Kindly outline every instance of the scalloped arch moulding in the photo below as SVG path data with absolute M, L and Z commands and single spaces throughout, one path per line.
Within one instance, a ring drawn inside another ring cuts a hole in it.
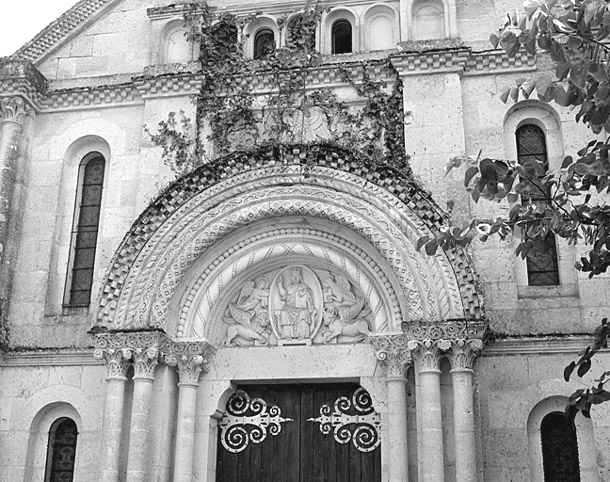
M 163 328 L 173 338 L 204 338 L 215 344 L 227 340 L 227 325 L 253 315 L 250 302 L 266 293 L 258 308 L 265 308 L 272 322 L 267 331 L 276 341 L 292 337 L 281 335 L 282 300 L 301 283 L 300 315 L 292 313 L 293 321 L 305 313 L 320 340 L 335 341 L 374 332 L 399 330 L 402 321 L 432 321 L 479 318 L 482 308 L 474 283 L 474 272 L 468 256 L 462 252 L 448 252 L 429 257 L 416 251 L 414 245 L 419 237 L 439 229 L 442 219 L 439 209 L 421 189 L 399 172 L 388 168 L 364 167 L 350 152 L 325 146 L 299 146 L 234 154 L 200 168 L 175 182 L 150 205 L 128 232 L 113 259 L 99 300 L 98 325 L 113 329 Z M 360 323 L 361 329 L 353 334 L 331 329 L 333 317 L 349 316 Z

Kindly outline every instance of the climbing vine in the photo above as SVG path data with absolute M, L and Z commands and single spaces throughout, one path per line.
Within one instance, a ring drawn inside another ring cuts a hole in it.
M 286 47 L 271 47 L 255 60 L 245 58 L 244 45 L 247 39 L 244 27 L 257 16 L 240 17 L 224 12 L 217 12 L 203 2 L 187 4 L 184 17 L 188 38 L 199 47 L 199 60 L 202 66 L 202 88 L 194 100 L 196 107 L 196 122 L 192 121 L 183 114 L 170 113 L 167 119 L 159 122 L 156 134 L 147 130 L 153 144 L 163 148 L 163 159 L 180 176 L 202 163 L 237 150 L 248 150 L 266 146 L 320 142 L 331 143 L 358 151 L 364 162 L 374 165 L 381 162 L 404 171 L 410 171 L 404 145 L 404 121 L 402 83 L 389 58 L 377 60 L 326 65 L 335 69 L 341 82 L 355 91 L 358 101 L 351 104 L 341 100 L 335 91 L 328 88 L 312 89 L 313 73 L 324 65 L 324 57 L 316 50 L 315 35 L 322 13 L 320 5 L 309 5 L 295 17 L 280 19 L 280 26 L 286 25 Z

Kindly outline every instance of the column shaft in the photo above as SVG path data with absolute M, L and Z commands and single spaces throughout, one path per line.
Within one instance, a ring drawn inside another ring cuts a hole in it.
M 407 418 L 407 399 L 406 380 L 401 378 L 391 378 L 386 381 L 388 400 L 388 430 L 390 458 L 391 462 L 390 467 L 390 480 L 393 482 L 408 482 L 408 461 Z
M 174 468 L 174 482 L 191 482 L 192 478 L 194 449 L 197 385 L 188 383 L 179 383 L 179 400 L 177 424 Z
M 454 416 L 455 449 L 456 469 L 456 482 L 476 482 L 476 454 L 475 431 L 473 404 L 472 370 L 466 369 L 455 369 L 451 371 L 453 387 L 454 408 L 453 406 Z
M 421 414 L 422 440 L 421 446 L 422 452 L 420 459 L 423 466 L 423 482 L 444 482 L 444 463 L 443 440 L 441 410 L 440 371 L 436 370 L 422 371 L 419 374 L 421 390 L 421 408 L 418 414 Z
M 101 481 L 106 482 L 117 482 L 119 471 L 119 458 L 122 429 L 125 382 L 125 379 L 113 378 L 107 379 L 107 389 L 104 409 L 103 432 L 102 467 Z
M 145 482 L 147 464 L 147 441 L 149 430 L 149 419 L 153 379 L 149 378 L 134 378 L 134 386 L 128 457 L 126 482 Z

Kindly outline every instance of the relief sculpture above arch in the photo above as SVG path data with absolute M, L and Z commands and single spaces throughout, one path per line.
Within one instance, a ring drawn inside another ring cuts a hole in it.
M 291 264 L 258 275 L 242 283 L 230 298 L 222 318 L 226 326 L 225 345 L 230 346 L 301 345 L 332 343 L 354 343 L 366 340 L 371 330 L 371 311 L 364 296 L 344 274 L 302 265 Z

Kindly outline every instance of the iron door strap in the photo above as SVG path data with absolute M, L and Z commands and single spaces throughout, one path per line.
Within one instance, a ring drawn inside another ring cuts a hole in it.
M 245 391 L 239 390 L 228 400 L 226 411 L 220 421 L 221 443 L 226 450 L 233 453 L 238 453 L 244 450 L 250 443 L 261 444 L 269 435 L 276 436 L 281 433 L 282 423 L 293 422 L 292 418 L 282 418 L 280 406 L 268 405 L 262 398 L 251 398 Z
M 336 442 L 340 444 L 348 444 L 351 440 L 353 444 L 360 452 L 371 452 L 379 446 L 381 441 L 380 426 L 380 414 L 374 410 L 370 394 L 363 388 L 358 388 L 352 395 L 351 400 L 346 397 L 338 397 L 331 408 L 330 404 L 321 405 L 320 414 L 317 418 L 310 418 L 306 421 L 319 423 L 320 431 L 325 435 L 332 433 Z

